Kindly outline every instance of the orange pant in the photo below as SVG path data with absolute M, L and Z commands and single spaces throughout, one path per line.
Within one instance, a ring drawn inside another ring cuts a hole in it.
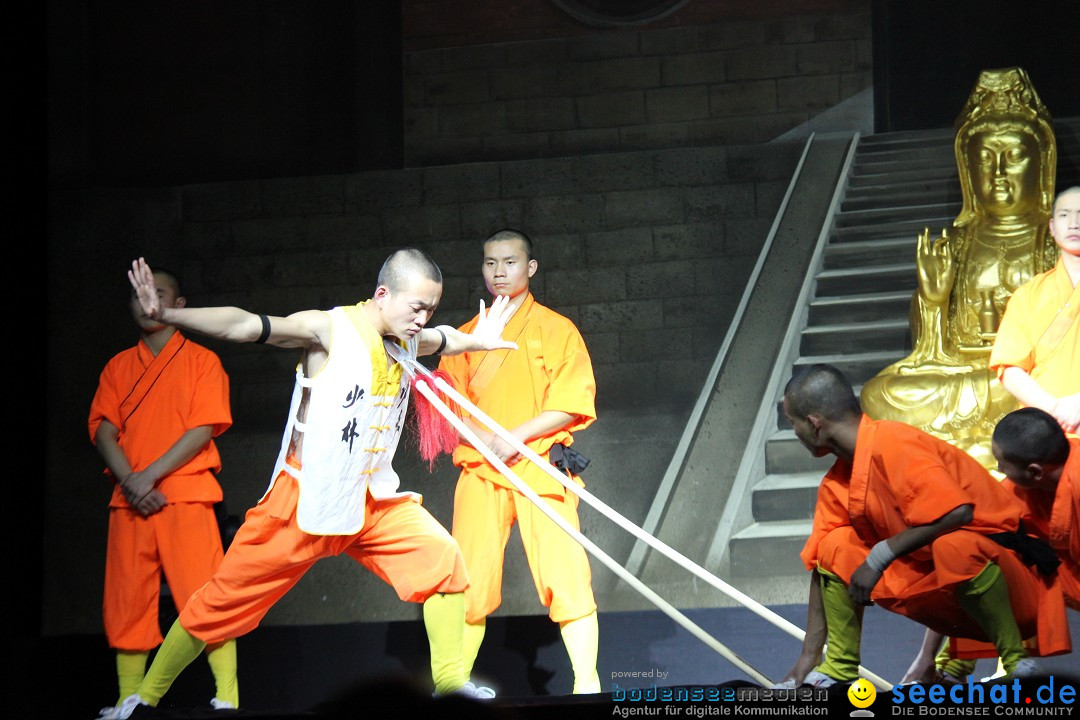
M 459 544 L 470 574 L 471 585 L 466 594 L 466 621 L 474 624 L 479 623 L 500 605 L 505 548 L 513 522 L 517 519 L 525 552 L 541 603 L 549 609 L 549 617 L 556 622 L 575 620 L 596 611 L 596 605 L 591 586 L 591 570 L 583 547 L 545 516 L 530 500 L 518 492 L 487 481 L 463 468 L 455 492 L 453 534 Z M 575 529 L 579 529 L 576 496 L 569 493 L 563 498 L 541 498 Z
M 256 628 L 269 609 L 289 590 L 318 559 L 346 553 L 392 586 L 403 601 L 422 602 L 435 593 L 462 593 L 469 583 L 460 551 L 452 536 L 417 502 L 409 498 L 379 501 L 368 495 L 364 528 L 353 536 L 313 535 L 300 530 L 295 521 L 299 486 L 293 477 L 282 471 L 269 494 L 247 514 L 217 572 L 207 584 L 195 592 L 179 616 L 180 624 L 193 636 L 208 643 L 238 637 Z
M 148 651 L 160 645 L 163 639 L 159 627 L 159 596 L 163 571 L 178 610 L 183 608 L 193 592 L 208 581 L 221 561 L 223 553 L 219 529 L 211 503 L 172 503 L 147 518 L 129 508 L 110 508 L 103 609 L 105 631 L 110 647 L 131 652 Z
M 1060 597 L 1060 586 L 1043 578 L 1033 569 L 1023 564 L 1018 555 L 984 535 L 961 529 L 939 536 L 930 546 L 932 560 L 913 560 L 908 556 L 897 559 L 887 567 L 872 594 L 872 599 L 883 608 L 903 615 L 946 635 L 965 639 L 951 644 L 960 657 L 995 657 L 997 651 L 986 643 L 970 642 L 970 638 L 985 641 L 985 633 L 960 605 L 956 596 L 956 584 L 976 575 L 989 561 L 997 564 L 1008 583 L 1010 604 L 1023 638 L 1038 639 L 1038 644 L 1032 647 L 1033 654 L 1049 655 L 1068 651 L 1071 645 Z M 819 549 L 819 566 L 835 574 L 848 584 L 852 573 L 865 559 L 870 549 L 849 525 L 832 531 L 822 539 Z

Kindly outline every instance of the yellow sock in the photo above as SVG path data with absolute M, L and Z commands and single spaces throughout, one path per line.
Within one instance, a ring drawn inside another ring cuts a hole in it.
M 962 608 L 972 616 L 995 645 L 1004 668 L 1011 673 L 1016 663 L 1029 656 L 1023 645 L 1021 634 L 1011 608 L 1006 581 L 999 567 L 991 562 L 975 577 L 961 584 L 957 591 L 958 600 Z
M 216 688 L 215 698 L 231 703 L 234 707 L 239 708 L 239 700 L 237 674 L 237 660 L 235 640 L 227 640 L 206 648 L 207 660 L 215 680 Z
M 464 671 L 463 650 L 465 629 L 464 592 L 448 594 L 435 593 L 423 603 L 423 613 L 430 649 L 432 676 L 437 694 L 444 695 L 458 690 L 465 684 L 467 677 Z
M 827 622 L 827 646 L 824 661 L 816 670 L 840 681 L 855 681 L 858 677 L 858 668 L 861 650 L 861 625 L 864 607 L 856 605 L 849 595 L 848 589 L 839 577 L 819 568 L 822 596 Z
M 145 674 L 148 652 L 135 652 L 118 650 L 116 654 L 116 663 L 119 692 L 118 706 L 126 698 L 136 692 Z
M 155 707 L 178 676 L 205 648 L 206 644 L 191 635 L 176 620 L 166 636 L 137 691 L 144 703 Z
M 573 694 L 600 693 L 602 690 L 596 667 L 598 650 L 598 628 L 597 613 L 594 611 L 588 615 L 575 620 L 560 623 L 561 634 L 569 656 L 574 676 Z
M 950 647 L 948 638 L 947 637 L 939 652 L 935 657 L 935 667 L 941 672 L 962 680 L 974 672 L 976 661 L 972 659 L 959 659 L 950 657 L 949 652 Z
M 473 624 L 466 622 L 464 629 L 463 658 L 464 675 L 467 679 L 471 677 L 474 664 L 486 633 L 486 618 L 477 624 Z

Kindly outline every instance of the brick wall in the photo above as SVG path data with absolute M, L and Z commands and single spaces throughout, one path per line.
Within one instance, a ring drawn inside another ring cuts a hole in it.
M 826 13 L 729 20 L 720 24 L 621 31 L 583 36 L 406 51 L 405 56 L 405 165 L 563 156 L 587 153 L 718 144 L 746 144 L 770 140 L 871 85 L 870 13 L 865 3 L 848 3 L 846 8 Z
M 237 303 L 277 313 L 354 301 L 370 295 L 379 264 L 392 247 L 407 244 L 423 246 L 443 267 L 446 288 L 436 321 L 457 324 L 471 316 L 484 288 L 479 275 L 480 239 L 501 226 L 521 227 L 534 238 L 540 269 L 532 285 L 538 299 L 577 321 L 593 353 L 602 403 L 615 403 L 632 389 L 648 388 L 643 400 L 684 399 L 695 395 L 701 378 L 732 315 L 797 158 L 798 145 L 679 149 L 565 158 L 479 163 L 352 175 L 187 187 L 183 189 L 184 267 L 188 292 L 204 304 Z M 235 384 L 243 392 L 246 373 Z

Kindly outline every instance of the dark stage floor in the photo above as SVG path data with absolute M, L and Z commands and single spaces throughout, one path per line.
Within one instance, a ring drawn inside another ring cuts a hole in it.
M 420 717 L 431 715 L 505 718 L 630 716 L 619 711 L 636 709 L 647 715 L 659 706 L 626 704 L 635 696 L 645 700 L 659 688 L 689 688 L 688 697 L 702 696 L 704 688 L 751 686 L 750 679 L 659 611 L 600 614 L 601 643 L 598 666 L 605 694 L 587 697 L 570 695 L 572 677 L 556 626 L 543 616 L 492 617 L 473 679 L 496 688 L 498 699 L 482 706 L 452 698 L 433 701 L 424 682 L 430 677 L 425 634 L 421 622 L 406 622 L 297 627 L 262 627 L 238 641 L 242 711 L 212 712 L 207 704 L 214 691 L 207 663 L 197 660 L 178 680 L 158 710 L 134 716 L 167 718 Z M 90 720 L 101 707 L 115 701 L 114 662 L 102 636 L 48 637 L 22 655 L 29 663 L 15 672 L 15 696 L 47 700 L 13 717 Z M 691 619 L 772 680 L 780 679 L 796 658 L 799 642 L 742 607 L 685 611 Z M 921 642 L 921 629 L 906 619 L 871 606 L 864 620 L 863 665 L 894 683 L 900 678 Z M 1080 658 L 1075 654 L 1039 660 L 1046 673 L 1072 677 L 1080 674 Z M 805 623 L 805 605 L 772 608 L 800 627 Z M 1073 640 L 1080 643 L 1080 613 L 1069 612 Z M 993 672 L 993 661 L 981 659 L 975 677 Z M 62 678 L 53 688 L 39 685 L 43 677 Z M 692 714 L 686 704 L 667 716 Z M 844 696 L 840 704 L 853 709 Z

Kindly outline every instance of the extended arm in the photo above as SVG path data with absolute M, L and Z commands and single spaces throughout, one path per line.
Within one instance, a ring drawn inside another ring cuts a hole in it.
M 474 351 L 504 349 L 518 349 L 516 343 L 502 339 L 501 335 L 507 323 L 513 315 L 515 309 L 509 305 L 509 296 L 499 296 L 492 303 L 490 310 L 486 310 L 484 300 L 480 300 L 480 309 L 477 323 L 472 332 L 468 334 L 446 325 L 423 329 L 419 335 L 418 355 L 426 355 L 436 353 L 448 356 Z M 445 344 L 440 352 L 439 348 L 445 335 Z
M 1069 395 L 1059 398 L 1046 391 L 1025 369 L 1015 366 L 1010 366 L 1004 369 L 1001 380 L 1006 389 L 1023 405 L 1041 409 L 1055 417 L 1066 432 L 1076 432 L 1080 424 L 1080 394 Z
M 141 257 L 133 263 L 128 275 L 133 288 L 147 317 L 191 331 L 230 342 L 254 342 L 262 337 L 264 329 L 261 316 L 236 307 L 178 308 L 162 308 L 158 298 L 152 272 Z M 280 347 L 296 347 L 327 346 L 323 339 L 328 339 L 330 332 L 330 320 L 326 313 L 319 311 L 303 311 L 285 317 L 271 316 L 267 318 L 269 333 L 264 342 Z
M 966 504 L 958 506 L 932 523 L 908 528 L 885 540 L 889 553 L 896 559 L 929 544 L 937 537 L 960 528 L 971 521 L 973 514 L 973 505 Z M 865 605 L 871 603 L 870 594 L 882 575 L 882 570 L 875 569 L 868 560 L 860 565 L 853 573 L 849 590 L 850 595 L 855 602 Z

